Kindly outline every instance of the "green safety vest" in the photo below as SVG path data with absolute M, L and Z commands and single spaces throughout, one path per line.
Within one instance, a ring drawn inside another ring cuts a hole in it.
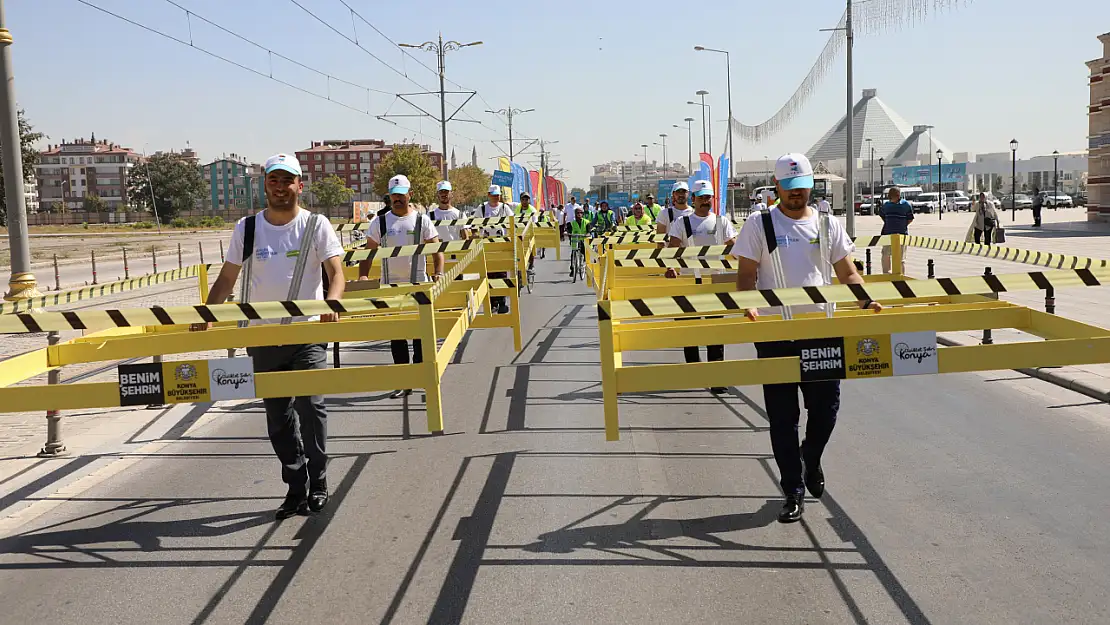
M 634 215 L 629 215 L 625 221 L 626 225 L 633 226 L 640 226 L 649 225 L 653 223 L 653 218 L 646 214 L 641 218 L 637 219 Z
M 588 234 L 587 233 L 590 225 L 588 221 L 584 219 L 580 221 L 576 219 L 570 222 L 571 234 L 582 235 Z
M 653 221 L 657 219 L 659 213 L 661 212 L 662 208 L 659 204 L 653 204 L 651 205 L 645 206 L 645 215 L 649 215 Z
M 612 227 L 615 223 L 615 214 L 611 211 L 603 212 L 599 211 L 594 217 L 594 224 L 600 224 L 606 228 Z

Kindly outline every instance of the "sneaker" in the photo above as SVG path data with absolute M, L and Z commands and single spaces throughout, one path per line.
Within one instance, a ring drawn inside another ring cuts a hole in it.
M 397 399 L 408 396 L 412 394 L 412 389 L 405 389 L 403 390 L 397 390 L 390 394 L 389 397 L 391 399 Z
M 791 493 L 786 496 L 784 504 L 779 514 L 778 519 L 779 523 L 791 523 L 799 521 L 802 517 L 804 510 L 804 497 L 803 493 Z
M 291 488 L 282 503 L 276 511 L 275 515 L 277 520 L 283 520 L 299 514 L 306 514 L 308 510 L 308 499 L 305 492 L 301 490 L 295 490 Z
M 825 477 L 820 462 L 812 463 L 805 460 L 804 445 L 802 451 L 803 473 L 803 479 L 807 489 L 814 498 L 821 498 L 825 490 Z
M 329 495 L 326 480 L 319 480 L 311 483 L 307 503 L 308 508 L 312 513 L 317 513 L 324 509 L 329 500 Z

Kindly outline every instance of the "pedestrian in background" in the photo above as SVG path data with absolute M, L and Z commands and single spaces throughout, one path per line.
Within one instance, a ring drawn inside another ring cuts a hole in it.
M 983 239 L 985 234 L 985 245 L 991 246 L 994 234 L 994 231 L 998 224 L 998 216 L 993 203 L 987 197 L 985 193 L 981 192 L 979 196 L 974 223 L 974 240 L 976 244 L 984 243 Z
M 914 219 L 914 214 L 912 206 L 909 202 L 901 198 L 900 190 L 895 187 L 888 190 L 888 198 L 879 210 L 879 215 L 884 223 L 880 235 L 898 234 L 908 236 L 908 226 Z M 892 253 L 890 244 L 882 247 L 881 263 L 883 274 L 889 274 L 892 270 Z M 906 246 L 902 245 L 902 265 L 899 269 L 900 275 L 905 275 Z
M 1044 200 L 1044 196 L 1037 187 L 1034 186 L 1032 202 L 1033 202 L 1032 209 L 1034 221 L 1033 227 L 1041 227 L 1042 215 L 1042 211 Z

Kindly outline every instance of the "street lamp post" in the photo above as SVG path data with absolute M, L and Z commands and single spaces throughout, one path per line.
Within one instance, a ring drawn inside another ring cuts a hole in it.
M 662 175 L 664 177 L 666 176 L 667 164 L 667 152 L 666 143 L 667 133 L 662 133 L 658 136 L 660 136 L 662 143 L 661 142 L 662 152 L 662 164 L 663 168 Z
M 525 109 L 515 109 L 511 107 L 494 111 L 489 109 L 484 112 L 500 115 L 505 115 L 507 120 L 509 147 L 509 160 L 512 161 L 514 157 L 512 124 L 514 116 L 525 113 L 534 112 L 535 108 Z
M 1016 151 L 1019 145 L 1017 139 L 1012 139 L 1010 143 L 1012 154 L 1012 184 L 1011 199 L 1012 221 L 1016 221 Z
M 695 121 L 691 116 L 684 119 L 687 123 L 686 129 L 688 133 L 688 175 L 693 173 L 692 162 L 692 122 Z M 683 129 L 682 127 L 674 123 L 673 128 Z
M 938 163 L 938 182 L 937 186 L 938 204 L 938 215 L 940 220 L 943 220 L 944 204 L 942 197 L 943 196 L 942 189 L 942 163 L 943 151 L 939 148 L 936 152 Z
M 1054 174 L 1053 178 L 1054 182 L 1054 189 L 1053 208 L 1055 211 L 1059 204 L 1058 195 L 1058 162 L 1059 152 L 1055 149 L 1053 153 L 1054 163 Z
M 868 192 L 871 197 L 870 202 L 870 212 L 875 213 L 874 200 L 874 179 L 873 175 L 874 155 L 873 142 L 872 138 L 865 138 L 869 156 L 869 169 Z
M 731 100 L 731 83 L 730 56 L 728 51 L 709 48 L 701 46 L 695 46 L 695 51 L 707 51 L 725 54 L 726 60 L 726 78 L 728 113 L 728 122 L 726 127 L 728 131 L 729 170 L 726 174 L 726 189 L 722 191 L 727 194 L 725 198 L 728 198 L 727 207 L 731 215 L 735 210 L 733 194 L 728 191 L 727 186 L 732 178 L 732 171 L 735 166 L 733 156 L 733 134 L 731 130 L 731 123 L 733 116 L 733 112 Z
M 698 90 L 695 95 L 700 96 L 701 102 L 688 101 L 688 104 L 702 106 L 703 143 L 703 152 L 707 152 L 707 133 L 706 110 L 707 106 L 705 103 L 705 96 L 709 94 L 709 92 L 705 90 Z
M 445 54 L 466 47 L 481 45 L 481 40 L 465 44 L 454 41 L 444 42 L 441 33 L 438 38 L 438 42 L 428 41 L 418 45 L 401 43 L 397 45 L 403 48 L 416 48 L 436 53 L 438 62 L 440 89 L 441 113 L 439 121 L 441 122 L 442 147 L 441 170 L 445 180 L 448 176 L 446 124 L 448 120 L 445 110 Z
M 645 143 L 640 145 L 643 149 L 643 161 L 642 180 L 642 184 L 646 184 L 647 176 L 647 151 L 649 146 Z M 631 200 L 631 192 L 630 194 L 629 200 Z
M 879 161 L 880 169 L 880 186 L 885 186 L 886 182 L 885 181 L 885 157 L 880 157 Z

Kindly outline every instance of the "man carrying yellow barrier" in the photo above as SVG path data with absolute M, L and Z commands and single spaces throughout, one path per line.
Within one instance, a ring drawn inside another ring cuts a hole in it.
M 787 154 L 777 160 L 775 174 L 779 204 L 747 219 L 733 248 L 738 260 L 737 288 L 742 291 L 832 285 L 832 270 L 842 284 L 864 284 L 852 261 L 853 243 L 840 223 L 830 214 L 820 213 L 807 204 L 814 185 L 812 165 L 803 154 Z M 778 518 L 781 523 L 800 521 L 804 509 L 804 493 L 807 487 L 814 497 L 822 497 L 825 485 L 821 458 L 835 425 L 840 405 L 840 380 L 823 380 L 764 385 L 763 389 L 773 451 L 779 470 L 785 501 Z M 809 360 L 795 340 L 755 343 L 759 358 L 799 357 Z M 808 414 L 805 440 L 799 447 L 798 432 L 800 409 L 797 402 L 800 389 Z M 860 302 L 863 309 L 882 310 L 879 302 Z M 782 307 L 783 318 L 788 319 L 801 308 Z M 814 304 L 815 309 L 823 309 L 831 317 L 833 304 Z M 754 321 L 758 319 L 758 312 L 752 308 L 745 313 Z
M 224 303 L 231 294 L 242 270 L 241 301 L 341 300 L 345 288 L 341 260 L 344 250 L 328 220 L 299 207 L 299 198 L 303 190 L 300 164 L 294 156 L 278 153 L 265 163 L 265 188 L 267 207 L 263 212 L 240 220 L 234 230 L 226 261 L 207 298 L 207 305 Z M 275 513 L 279 520 L 309 511 L 322 511 L 329 499 L 326 477 L 326 437 L 327 411 L 321 395 L 303 397 L 264 398 L 269 438 L 282 467 L 282 479 L 288 486 L 287 495 Z M 326 369 L 326 347 L 323 343 L 252 347 L 248 349 L 256 373 Z M 338 322 L 337 312 L 319 316 L 322 322 Z M 327 273 L 329 283 L 325 299 L 320 265 Z M 193 324 L 192 330 L 206 330 L 209 323 Z M 254 321 L 268 324 L 279 320 L 275 319 Z

